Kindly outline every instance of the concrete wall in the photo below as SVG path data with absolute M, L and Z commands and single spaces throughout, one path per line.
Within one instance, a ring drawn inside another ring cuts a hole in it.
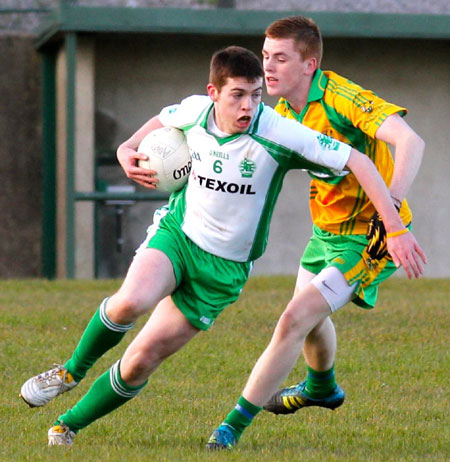
M 78 5 L 93 6 L 149 7 L 183 8 L 212 9 L 219 7 L 233 7 L 239 10 L 273 10 L 332 11 L 359 12 L 398 13 L 433 14 L 450 14 L 450 6 L 447 0 L 361 0 L 357 1 L 353 0 L 279 0 L 275 2 L 271 0 L 74 0 Z M 21 0 L 22 7 L 57 7 L 59 0 Z M 7 6 L 15 6 L 16 0 L 3 0 Z
M 437 41 L 362 40 L 326 39 L 323 69 L 332 68 L 389 100 L 408 107 L 410 111 L 407 120 L 425 140 L 427 144 L 423 166 L 409 197 L 415 215 L 414 230 L 430 261 L 425 274 L 431 277 L 450 277 L 450 248 L 442 244 L 442 234 L 450 225 L 450 208 L 446 200 L 450 192 L 450 186 L 446 172 L 450 172 L 448 121 L 450 117 L 449 67 L 442 64 L 450 61 L 449 43 Z M 113 149 L 161 108 L 193 93 L 203 93 L 207 82 L 209 58 L 217 48 L 231 44 L 244 45 L 259 54 L 263 42 L 259 39 L 182 37 L 176 38 L 131 36 L 118 38 L 111 36 L 96 39 L 96 91 L 97 143 Z M 254 274 L 291 274 L 296 272 L 299 257 L 310 233 L 311 223 L 308 208 L 308 178 L 305 173 L 291 172 L 287 177 L 274 217 L 267 253 L 256 265 Z M 133 249 L 143 238 L 155 206 L 147 203 L 128 208 L 125 233 L 129 247 L 121 254 L 114 255 L 111 229 L 114 224 L 109 211 L 109 223 L 103 219 L 104 224 L 102 254 L 111 260 L 129 261 Z M 111 183 L 127 183 L 120 170 L 109 167 L 105 177 Z M 273 104 L 273 100 L 266 98 L 266 102 Z
M 272 0 L 235 0 L 236 8 L 250 10 L 275 10 L 280 11 L 284 10 L 321 11 L 350 12 L 364 12 L 412 14 L 446 14 L 450 13 L 450 4 L 445 0 L 360 0 L 356 1 L 352 0 L 280 0 L 276 2 Z
M 42 167 L 41 143 L 40 90 L 40 61 L 30 38 L 26 36 L 8 36 L 0 34 L 0 209 L 0 277 L 32 277 L 40 275 L 41 267 L 40 253 L 41 239 L 41 189 Z

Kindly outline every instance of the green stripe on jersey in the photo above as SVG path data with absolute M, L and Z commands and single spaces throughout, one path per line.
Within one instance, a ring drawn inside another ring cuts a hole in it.
M 252 134 L 251 137 L 257 142 L 263 146 L 276 162 L 286 170 L 289 169 L 299 169 L 312 170 L 316 172 L 326 173 L 333 176 L 334 172 L 330 169 L 319 165 L 304 158 L 302 154 L 269 140 L 260 136 Z

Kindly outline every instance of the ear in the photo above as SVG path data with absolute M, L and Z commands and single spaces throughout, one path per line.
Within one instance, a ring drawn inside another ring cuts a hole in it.
M 315 71 L 316 71 L 318 67 L 318 63 L 316 58 L 314 57 L 312 57 L 307 60 L 307 64 L 306 69 L 305 71 L 306 75 L 313 75 Z
M 217 101 L 218 91 L 216 87 L 212 83 L 208 83 L 207 88 L 207 92 L 213 102 L 215 102 Z

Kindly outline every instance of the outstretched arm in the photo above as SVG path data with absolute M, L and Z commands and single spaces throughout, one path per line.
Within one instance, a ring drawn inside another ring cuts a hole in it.
M 160 121 L 158 116 L 155 116 L 148 121 L 140 128 L 127 140 L 118 147 L 117 152 L 117 159 L 125 172 L 127 177 L 133 180 L 139 184 L 150 189 L 155 189 L 156 180 L 152 175 L 156 175 L 156 172 L 151 170 L 145 169 L 138 166 L 138 162 L 140 159 L 147 160 L 148 156 L 144 154 L 137 152 L 138 147 L 140 143 L 147 134 L 156 129 L 164 126 Z
M 347 162 L 347 167 L 353 172 L 369 198 L 372 202 L 382 218 L 388 235 L 387 246 L 394 263 L 398 267 L 403 265 L 408 278 L 419 277 L 423 272 L 422 262 L 426 264 L 426 257 L 413 235 L 409 232 L 396 234 L 406 229 L 394 206 L 387 187 L 372 161 L 368 157 L 353 149 Z

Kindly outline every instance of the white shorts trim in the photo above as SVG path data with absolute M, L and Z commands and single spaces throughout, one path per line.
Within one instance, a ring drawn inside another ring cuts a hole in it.
M 169 211 L 168 204 L 159 208 L 154 212 L 153 219 L 153 223 L 147 228 L 147 232 L 146 237 L 136 250 L 135 254 L 147 248 L 148 244 L 151 239 L 156 233 L 159 228 L 160 223 L 161 219 L 165 217 Z

